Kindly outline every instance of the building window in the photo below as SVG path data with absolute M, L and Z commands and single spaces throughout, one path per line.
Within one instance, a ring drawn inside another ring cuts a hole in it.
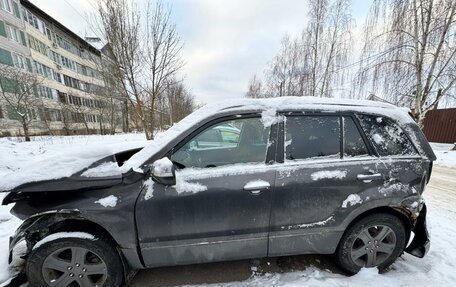
M 38 40 L 29 34 L 28 35 L 29 42 L 30 48 L 31 48 L 46 56 L 51 57 L 50 54 L 50 48 L 42 42 Z
M 4 118 L 2 107 L 0 104 L 0 119 Z
M 2 9 L 11 13 L 12 13 L 12 8 L 11 1 L 9 0 L 0 0 L 1 5 Z
M 41 33 L 46 35 L 46 25 L 39 19 L 33 14 L 29 11 L 25 9 L 22 10 L 23 16 L 25 21 L 35 28 L 39 30 Z
M 19 29 L 18 29 L 15 27 L 7 24 L 6 27 L 7 35 L 9 39 L 15 42 L 20 43 L 21 43 L 21 38 Z
M 22 56 L 15 53 L 12 53 L 13 63 L 15 67 L 28 71 L 27 66 L 26 58 L 25 58 Z
M 55 63 L 60 64 L 61 64 L 60 55 L 57 53 L 53 51 L 51 51 L 51 61 L 52 59 Z
M 55 109 L 51 109 L 47 108 L 45 110 L 45 114 L 46 120 L 51 121 L 61 121 L 62 119 L 60 110 Z
M 37 88 L 38 96 L 45 98 L 54 99 L 54 94 L 56 94 L 55 90 L 48 87 L 42 86 L 38 86 Z

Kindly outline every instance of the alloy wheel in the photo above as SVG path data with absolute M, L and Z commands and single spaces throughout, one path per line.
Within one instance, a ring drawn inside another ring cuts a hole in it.
M 100 256 L 89 250 L 81 247 L 69 247 L 57 250 L 46 257 L 42 266 L 42 274 L 44 279 L 49 286 L 58 287 L 88 287 L 103 286 L 103 285 L 107 278 L 107 266 Z
M 385 225 L 377 225 L 364 228 L 357 236 L 351 248 L 351 258 L 359 267 L 371 267 L 378 266 L 390 257 L 396 246 L 396 235 L 392 228 Z

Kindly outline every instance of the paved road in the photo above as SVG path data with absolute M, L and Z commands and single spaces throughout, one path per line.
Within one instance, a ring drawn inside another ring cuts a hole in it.
M 248 260 L 184 266 L 160 268 L 139 271 L 130 284 L 130 286 L 147 286 L 153 287 L 158 286 L 163 287 L 168 286 L 193 285 L 228 282 L 247 280 L 254 272 L 252 266 L 258 266 L 257 272 L 285 272 L 293 270 L 302 270 L 311 265 L 318 267 L 323 270 L 331 270 L 331 272 L 340 273 L 338 269 L 331 261 L 330 256 L 304 255 L 302 256 L 297 256 L 265 259 L 254 262 Z M 439 166 L 435 166 L 431 180 L 425 192 L 425 196 L 431 213 L 433 209 L 445 209 L 450 212 L 445 214 L 455 215 L 456 211 L 456 169 L 445 168 Z

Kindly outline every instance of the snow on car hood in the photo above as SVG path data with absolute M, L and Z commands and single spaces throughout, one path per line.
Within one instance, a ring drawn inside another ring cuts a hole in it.
M 58 179 L 68 177 L 88 167 L 95 162 L 103 158 L 125 150 L 142 147 L 148 142 L 144 140 L 127 141 L 122 137 L 120 138 L 115 136 L 111 139 L 94 136 L 95 137 L 90 139 L 86 137 L 76 138 L 69 137 L 61 143 L 51 143 L 38 141 L 34 142 L 24 142 L 20 143 L 5 139 L 0 139 L 0 191 L 9 191 L 23 184 L 33 182 Z

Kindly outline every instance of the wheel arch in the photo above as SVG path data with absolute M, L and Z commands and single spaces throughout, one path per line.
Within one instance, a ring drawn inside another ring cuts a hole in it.
M 62 211 L 35 215 L 24 222 L 19 228 L 10 248 L 10 260 L 12 255 L 12 249 L 16 243 L 23 239 L 25 239 L 27 243 L 27 255 L 29 254 L 36 243 L 47 236 L 54 233 L 61 232 L 86 232 L 101 237 L 110 244 L 115 247 L 118 255 L 121 260 L 124 273 L 124 281 L 131 276 L 132 270 L 121 249 L 119 244 L 108 230 L 101 225 L 89 219 L 82 216 L 79 212 L 66 210 L 68 211 Z
M 366 217 L 375 214 L 379 214 L 386 213 L 395 216 L 401 220 L 404 225 L 406 232 L 406 246 L 411 234 L 413 224 L 406 212 L 402 210 L 403 209 L 399 207 L 385 206 L 380 206 L 362 212 L 351 219 L 345 228 L 344 233 L 353 225 L 357 222 Z M 339 246 L 341 240 L 343 236 L 339 240 Z

